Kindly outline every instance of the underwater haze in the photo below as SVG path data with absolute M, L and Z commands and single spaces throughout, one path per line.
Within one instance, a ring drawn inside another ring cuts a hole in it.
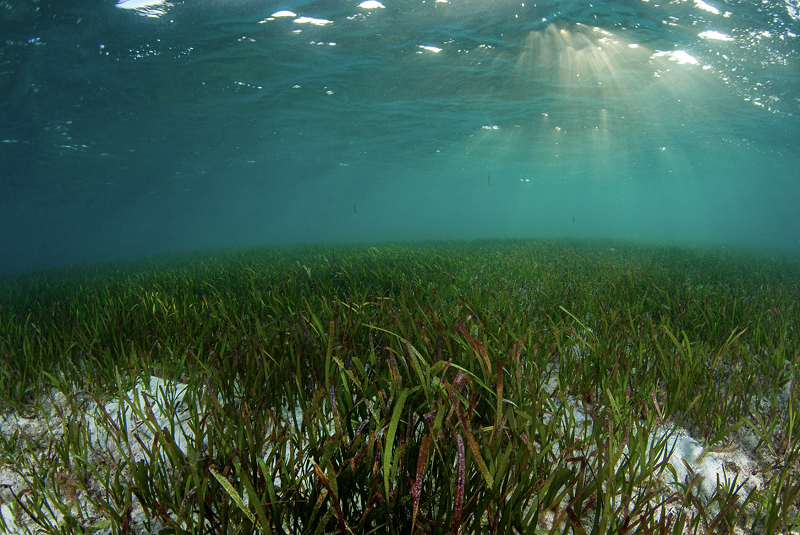
M 339 0 L 274 2 L 262 0 L 108 1 L 0 0 L 0 274 L 208 248 L 271 244 L 369 242 L 495 238 L 581 238 L 748 248 L 800 255 L 800 0 L 629 0 L 608 2 L 491 0 Z

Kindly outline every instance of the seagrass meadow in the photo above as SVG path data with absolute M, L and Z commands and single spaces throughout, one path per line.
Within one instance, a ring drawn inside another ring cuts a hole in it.
M 244 249 L 66 269 L 13 277 L 0 282 L 0 509 L 0 531 L 38 533 L 364 533 L 500 533 L 796 533 L 800 522 L 800 383 L 800 262 L 795 258 L 731 250 L 574 241 L 470 242 Z

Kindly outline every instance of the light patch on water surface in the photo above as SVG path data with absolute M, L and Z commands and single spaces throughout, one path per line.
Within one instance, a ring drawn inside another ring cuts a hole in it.
M 119 8 L 133 11 L 139 15 L 151 18 L 157 18 L 167 13 L 167 8 L 173 6 L 165 0 L 119 0 L 115 6 Z
M 124 9 L 129 9 L 133 10 L 152 7 L 165 4 L 165 0 L 120 0 L 115 6 Z
M 788 13 L 790 17 L 796 20 L 800 19 L 800 1 L 796 0 L 786 0 L 787 13 Z
M 674 51 L 657 51 L 651 56 L 652 58 L 665 57 L 680 64 L 684 64 L 699 65 L 699 61 L 693 56 L 682 50 L 676 50 Z
M 333 21 L 325 19 L 321 19 L 303 16 L 298 18 L 294 19 L 294 22 L 300 24 L 310 24 L 318 26 L 324 26 L 333 22 Z
M 734 38 L 726 34 L 720 32 L 714 31 L 708 30 L 710 31 L 704 31 L 698 34 L 699 37 L 707 39 L 725 41 L 734 41 Z
M 695 0 L 696 7 L 714 14 L 719 14 L 721 13 L 719 9 L 707 3 L 702 0 Z

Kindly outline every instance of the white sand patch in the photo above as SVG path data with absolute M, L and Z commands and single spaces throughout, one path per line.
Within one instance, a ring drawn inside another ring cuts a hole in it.
M 17 464 L 3 463 L 0 467 L 0 533 L 35 533 L 41 524 L 66 528 L 65 516 L 56 505 L 55 495 L 28 496 L 36 491 L 32 481 L 36 456 L 52 455 L 53 445 L 63 443 L 68 420 L 81 423 L 76 427 L 88 430 L 88 442 L 93 447 L 86 455 L 86 463 L 97 466 L 106 466 L 124 459 L 142 460 L 145 456 L 145 448 L 151 447 L 157 432 L 170 429 L 173 442 L 185 453 L 189 442 L 193 441 L 193 434 L 188 425 L 187 407 L 184 399 L 187 385 L 166 380 L 151 376 L 145 386 L 139 381 L 119 399 L 107 403 L 101 407 L 85 396 L 72 396 L 69 400 L 63 393 L 55 391 L 40 400 L 35 415 L 6 414 L 0 417 L 0 433 L 8 440 L 16 440 L 24 453 Z M 86 496 L 87 492 L 103 493 L 99 480 L 92 480 L 87 489 L 75 483 L 67 467 L 60 467 L 53 476 L 60 481 L 61 503 L 71 504 L 69 511 L 71 515 L 81 516 L 100 534 L 112 533 L 111 522 L 97 511 Z M 131 527 L 138 533 L 144 533 L 145 512 L 135 498 L 131 504 Z M 43 497 L 50 507 L 40 507 L 41 515 L 36 523 L 25 511 L 22 505 L 29 505 Z M 127 440 L 118 440 L 122 436 L 127 436 Z
M 127 430 L 127 443 L 130 447 L 129 456 L 138 461 L 144 458 L 145 454 L 142 445 L 149 448 L 157 434 L 167 431 L 172 440 L 182 452 L 186 454 L 189 443 L 194 441 L 194 434 L 189 425 L 188 407 L 185 399 L 187 384 L 166 381 L 160 378 L 151 376 L 147 385 L 142 385 L 140 381 L 119 400 L 105 404 L 102 411 L 98 406 L 89 422 L 93 442 L 108 450 L 124 446 L 116 439 L 120 434 L 113 429 Z

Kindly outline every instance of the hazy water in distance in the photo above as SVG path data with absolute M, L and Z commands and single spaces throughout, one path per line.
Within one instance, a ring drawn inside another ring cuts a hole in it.
M 800 255 L 800 0 L 697 0 L 596 2 L 481 0 L 286 1 L 227 0 L 38 2 L 33 0 L 5 0 L 0 11 L 0 273 L 212 247 L 263 244 L 483 238 L 612 238 L 647 242 L 755 247 Z

